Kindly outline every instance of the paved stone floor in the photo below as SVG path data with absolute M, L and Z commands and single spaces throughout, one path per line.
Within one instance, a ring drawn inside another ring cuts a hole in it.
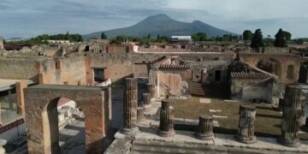
M 278 143 L 276 138 L 272 137 L 257 137 L 258 142 L 254 144 L 245 144 L 238 142 L 234 139 L 234 135 L 228 134 L 223 134 L 215 133 L 215 140 L 208 142 L 197 139 L 194 135 L 194 132 L 186 131 L 175 131 L 177 132 L 175 136 L 171 138 L 163 138 L 157 135 L 157 128 L 159 124 L 158 118 L 159 114 L 158 115 L 158 110 L 160 106 L 160 101 L 156 101 L 158 102 L 153 102 L 147 107 L 145 111 L 145 115 L 147 118 L 143 120 L 138 123 L 140 130 L 135 136 L 134 139 L 136 141 L 161 141 L 175 143 L 190 143 L 211 144 L 219 146 L 230 147 L 238 147 L 242 148 L 242 147 L 250 149 L 270 150 L 275 151 L 284 151 L 287 153 L 294 153 L 301 152 L 308 153 L 308 141 L 302 139 L 300 147 L 295 148 L 284 146 Z M 116 135 L 116 138 L 120 139 L 124 137 L 119 131 Z
M 59 142 L 61 149 L 63 154 L 84 154 L 85 152 L 85 137 L 84 120 L 82 119 L 77 119 L 63 129 L 60 131 Z
M 195 137 L 193 132 L 180 131 L 176 131 L 176 135 L 174 137 L 170 138 L 163 138 L 157 135 L 156 130 L 151 130 L 153 131 L 146 130 L 148 131 L 139 132 L 135 137 L 136 140 L 158 140 L 178 143 L 196 143 L 213 144 L 223 146 L 233 146 L 249 148 L 264 149 L 281 150 L 293 152 L 299 152 L 299 151 L 308 153 L 308 142 L 306 141 L 301 141 L 301 143 L 300 147 L 293 148 L 291 147 L 284 146 L 278 143 L 277 142 L 276 138 L 262 137 L 257 137 L 258 141 L 256 143 L 252 144 L 246 144 L 238 142 L 234 139 L 234 135 L 219 134 L 215 134 L 215 138 L 212 142 L 199 140 Z
M 60 131 L 59 142 L 62 152 L 62 154 L 84 154 L 85 152 L 85 137 L 84 124 L 84 120 L 81 118 L 75 120 L 70 124 L 69 124 L 62 129 Z M 16 150 L 9 153 L 10 154 L 26 154 L 27 152 L 27 146 L 26 144 L 22 146 L 17 148 Z

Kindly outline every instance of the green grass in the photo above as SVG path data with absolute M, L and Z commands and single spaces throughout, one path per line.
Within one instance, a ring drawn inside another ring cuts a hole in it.
M 198 97 L 193 97 L 187 100 L 172 100 L 171 103 L 175 110 L 174 111 L 175 117 L 180 118 L 193 119 L 197 119 L 200 115 L 207 114 L 221 116 L 226 116 L 227 118 L 218 118 L 214 119 L 221 125 L 216 129 L 231 131 L 235 132 L 238 128 L 239 112 L 239 107 L 241 103 L 235 102 L 225 102 L 222 100 L 214 99 L 210 99 L 212 100 L 210 104 L 200 103 L 200 102 Z M 257 110 L 255 125 L 255 131 L 257 135 L 268 136 L 279 136 L 281 133 L 280 127 L 281 121 L 281 117 L 282 117 L 280 112 L 273 109 L 268 105 L 256 104 Z M 210 109 L 217 110 L 221 110 L 221 112 L 213 113 L 208 112 Z M 303 139 L 308 139 L 308 133 L 299 136 Z

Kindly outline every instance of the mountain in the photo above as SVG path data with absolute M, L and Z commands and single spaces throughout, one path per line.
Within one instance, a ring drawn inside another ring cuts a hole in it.
M 151 36 L 155 36 L 159 35 L 161 36 L 184 35 L 190 35 L 194 33 L 201 32 L 205 32 L 208 36 L 212 37 L 217 36 L 221 36 L 225 34 L 233 34 L 233 33 L 223 30 L 202 22 L 200 21 L 194 21 L 191 23 L 189 23 L 177 21 L 164 14 L 158 14 L 160 15 L 151 16 L 136 24 L 132 26 L 128 27 L 105 31 L 97 32 L 90 34 L 84 35 L 84 38 L 88 39 L 91 38 L 98 38 L 102 32 L 106 34 L 108 38 L 112 38 L 120 35 L 129 36 L 133 36 L 138 37 L 147 36 L 149 33 Z

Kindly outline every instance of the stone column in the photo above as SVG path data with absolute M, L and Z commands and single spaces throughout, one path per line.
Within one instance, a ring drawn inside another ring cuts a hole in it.
M 251 105 L 246 104 L 248 105 L 240 105 L 239 114 L 239 128 L 238 133 L 236 137 L 238 141 L 249 144 L 254 143 L 257 141 L 255 135 L 254 136 L 255 128 L 255 121 L 256 111 L 256 107 L 250 104 Z
M 151 97 L 149 93 L 143 93 L 143 98 L 144 106 L 146 106 L 150 105 L 151 101 Z
M 213 126 L 213 117 L 208 115 L 203 115 L 205 116 L 200 116 L 199 118 L 199 122 L 196 134 L 196 137 L 202 140 L 212 140 L 214 139 Z
M 159 132 L 158 134 L 163 137 L 170 137 L 174 135 L 175 134 L 174 129 L 174 124 L 173 109 L 170 105 L 170 102 L 166 101 L 162 101 L 162 103 L 160 113 L 160 119 Z
M 282 108 L 283 113 L 281 129 L 281 136 L 278 141 L 282 144 L 288 146 L 295 147 L 299 145 L 298 132 L 302 124 L 301 120 L 303 116 L 303 107 L 302 109 L 303 103 L 303 97 L 301 87 L 298 85 L 291 85 L 286 88 L 286 89 L 284 101 Z
M 112 84 L 108 85 L 108 93 L 107 91 L 108 95 L 107 93 L 108 97 L 108 102 L 109 116 L 110 124 L 112 120 L 112 85 L 110 85 Z
M 138 107 L 137 112 L 137 120 L 140 121 L 144 119 L 144 108 L 142 107 Z
M 152 100 L 156 98 L 156 89 L 154 84 L 150 83 L 149 84 L 148 82 L 147 87 L 150 97 L 151 101 Z
M 138 96 L 138 83 L 136 78 L 126 78 L 125 81 L 125 93 L 123 105 L 123 128 L 124 126 L 123 132 L 125 133 L 129 133 L 135 130 L 137 130 L 137 125 L 136 127 L 137 121 L 137 115 L 138 99 L 137 94 Z
M 106 102 L 105 106 L 106 105 L 105 109 L 109 109 L 107 110 L 105 115 L 108 116 L 108 122 L 105 123 L 106 127 L 107 130 L 105 131 L 109 132 L 112 121 L 112 88 L 111 84 L 107 85 L 106 87 L 102 87 L 102 91 L 104 91 L 105 95 L 105 104 Z
M 23 80 L 20 81 L 16 83 L 16 87 L 17 103 L 18 105 L 17 109 L 17 113 L 22 114 L 24 117 L 25 111 L 24 95 L 23 89 L 27 87 L 27 81 Z

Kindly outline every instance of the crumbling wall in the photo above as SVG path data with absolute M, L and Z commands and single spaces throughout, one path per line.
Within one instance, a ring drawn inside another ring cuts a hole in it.
M 259 100 L 263 100 L 270 103 L 272 102 L 273 80 L 272 82 L 272 80 L 264 82 L 256 81 L 257 80 L 243 79 L 232 79 L 231 82 L 231 95 L 232 99 L 242 100 L 247 101 Z
M 37 66 L 37 61 L 33 59 L 27 58 L 14 58 L 2 57 L 4 58 L 0 58 L 0 78 L 17 79 L 31 79 L 36 80 L 37 78 L 38 71 Z
M 276 68 L 280 70 L 274 70 L 274 72 L 281 72 L 277 74 L 276 74 L 279 78 L 279 79 L 282 83 L 287 84 L 295 83 L 297 82 L 299 77 L 300 67 L 301 58 L 298 56 L 293 55 L 289 54 L 267 53 L 269 54 L 249 53 L 242 53 L 240 54 L 241 60 L 242 60 L 246 63 L 252 66 L 257 67 L 257 64 L 262 60 L 272 59 L 278 62 L 278 67 Z
M 148 68 L 147 64 L 134 64 L 133 70 L 135 78 L 136 77 L 146 77 L 147 79 L 148 75 Z
M 172 72 L 166 72 L 158 71 L 156 75 L 157 75 L 157 78 L 159 86 L 159 90 L 160 96 L 164 96 L 163 97 L 167 95 L 176 96 L 181 96 L 186 95 L 189 93 L 188 90 L 188 85 L 187 81 L 185 81 L 180 73 Z
M 113 82 L 117 81 L 132 74 L 133 74 L 134 68 L 134 63 L 131 62 L 129 56 L 121 55 L 118 56 L 114 55 L 105 55 L 107 56 L 95 57 L 91 57 L 91 67 L 94 68 L 105 68 L 105 77 L 106 79 L 110 78 Z
M 57 59 L 50 59 L 41 63 L 40 69 L 42 74 L 42 79 L 43 83 L 48 84 L 61 84 L 78 85 L 82 85 L 86 84 L 86 68 L 85 61 L 84 57 L 69 57 L 71 58 Z

